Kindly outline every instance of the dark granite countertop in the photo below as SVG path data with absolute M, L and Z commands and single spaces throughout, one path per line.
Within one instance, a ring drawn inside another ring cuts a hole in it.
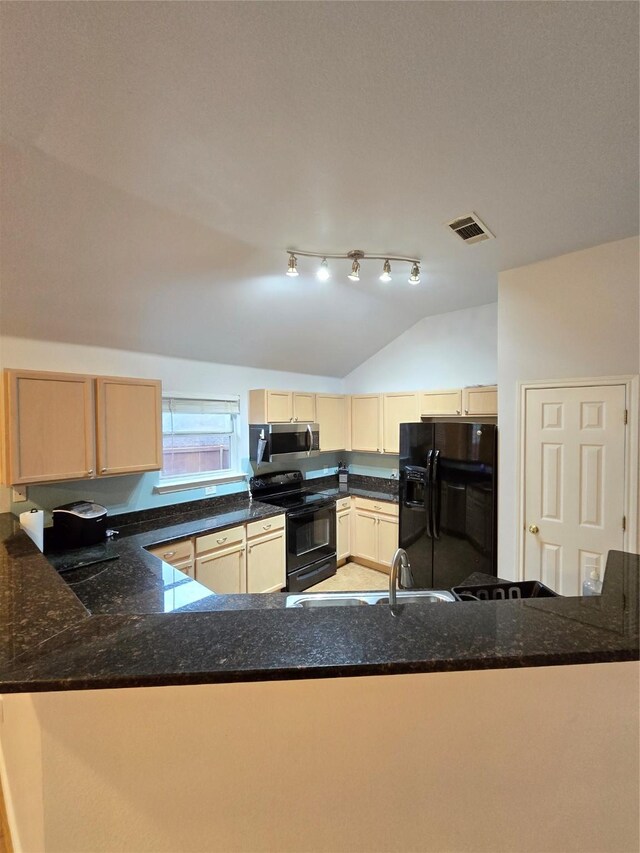
M 117 560 L 58 575 L 49 560 L 68 559 L 68 554 L 48 558 L 39 553 L 11 515 L 0 516 L 0 692 L 56 690 L 403 673 L 553 665 L 638 659 L 638 596 L 639 556 L 610 552 L 602 596 L 591 598 L 552 598 L 523 601 L 401 605 L 393 612 L 386 606 L 351 608 L 285 609 L 286 594 L 217 596 L 145 551 L 143 547 L 277 514 L 279 509 L 248 501 L 246 496 L 213 505 L 183 508 L 179 517 L 123 517 L 118 540 L 82 552 L 83 556 L 117 555 Z
M 398 480 L 371 477 L 349 474 L 347 485 L 338 485 L 336 477 L 331 477 L 314 479 L 307 482 L 319 491 L 337 499 L 349 496 L 357 496 L 385 502 L 398 503 L 399 498 L 398 491 Z

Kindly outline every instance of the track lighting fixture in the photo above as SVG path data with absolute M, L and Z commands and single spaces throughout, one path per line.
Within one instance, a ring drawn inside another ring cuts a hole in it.
M 353 281 L 359 281 L 360 279 L 359 273 L 360 269 L 360 264 L 358 260 L 354 259 L 352 263 L 352 267 L 351 271 L 348 275 L 348 278 Z
M 343 254 L 337 254 L 300 251 L 291 249 L 287 250 L 289 257 L 287 275 L 298 276 L 297 265 L 297 256 L 317 258 L 322 260 L 316 276 L 322 281 L 327 281 L 331 276 L 327 258 L 352 260 L 351 270 L 347 277 L 353 281 L 360 281 L 360 276 L 361 263 L 362 259 L 380 260 L 384 262 L 383 271 L 378 280 L 386 283 L 391 281 L 391 261 L 411 264 L 411 272 L 408 280 L 412 284 L 420 284 L 420 259 L 402 256 L 384 255 L 367 255 L 360 249 L 352 250 Z
M 415 285 L 420 283 L 420 271 L 418 262 L 414 262 L 411 269 L 411 273 L 408 280 L 410 284 Z
M 391 273 L 391 268 L 389 260 L 386 258 L 383 267 L 383 272 L 380 276 L 380 281 L 385 282 L 389 282 L 392 280 Z
M 317 278 L 321 281 L 327 281 L 331 275 L 326 257 L 323 259 L 317 272 Z
M 297 270 L 297 260 L 296 256 L 291 252 L 289 255 L 288 269 L 286 274 L 291 277 L 297 277 L 299 274 Z

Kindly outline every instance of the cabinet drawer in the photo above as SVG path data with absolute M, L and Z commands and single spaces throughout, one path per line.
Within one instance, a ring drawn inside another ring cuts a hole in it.
M 173 564 L 174 568 L 182 572 L 188 576 L 193 579 L 195 577 L 194 562 L 193 560 L 188 560 L 186 561 L 182 561 L 178 563 Z
M 239 526 L 218 531 L 202 536 L 196 537 L 196 553 L 198 554 L 220 548 L 227 548 L 231 546 L 245 541 L 245 526 Z
M 351 497 L 346 497 L 340 499 L 336 501 L 336 509 L 338 512 L 342 510 L 346 510 L 350 509 L 351 501 Z
M 192 561 L 194 552 L 193 543 L 193 539 L 188 539 L 159 546 L 148 549 L 151 554 L 173 565 L 177 563 L 188 561 Z
M 358 509 L 376 513 L 389 515 L 398 516 L 399 512 L 398 505 L 387 501 L 376 501 L 371 499 L 356 497 L 355 500 L 355 507 Z
M 247 525 L 247 534 L 249 538 L 255 537 L 259 535 L 263 535 L 274 531 L 280 529 L 284 528 L 285 522 L 285 515 L 280 515 L 253 522 Z

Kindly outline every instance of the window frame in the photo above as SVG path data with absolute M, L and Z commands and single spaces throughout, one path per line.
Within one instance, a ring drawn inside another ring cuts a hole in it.
M 154 492 L 159 494 L 203 488 L 220 484 L 245 481 L 247 475 L 240 468 L 240 395 L 213 395 L 174 393 L 162 393 L 162 403 L 168 400 L 178 400 L 234 402 L 238 404 L 238 413 L 231 414 L 233 429 L 233 433 L 223 433 L 230 436 L 229 457 L 234 467 L 223 471 L 215 471 L 164 477 L 161 470 L 158 476 L 158 482 L 154 487 Z M 163 430 L 162 436 L 164 453 L 164 438 L 165 434 Z

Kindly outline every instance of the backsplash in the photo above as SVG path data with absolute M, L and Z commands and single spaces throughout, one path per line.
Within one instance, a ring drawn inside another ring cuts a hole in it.
M 153 491 L 159 480 L 158 471 L 144 474 L 123 475 L 92 480 L 69 481 L 28 487 L 28 502 L 11 502 L 11 511 L 16 515 L 34 508 L 45 510 L 45 524 L 50 522 L 50 512 L 55 507 L 76 500 L 89 500 L 104 505 L 112 515 L 127 513 L 222 497 L 247 492 L 247 480 L 216 485 L 215 495 L 205 495 L 203 487 L 161 494 Z M 326 453 L 308 460 L 297 460 L 293 463 L 264 465 L 259 469 L 263 472 L 299 468 L 308 479 L 336 474 L 339 459 L 349 457 L 347 453 Z M 248 460 L 243 460 L 247 478 L 253 475 L 252 467 Z

